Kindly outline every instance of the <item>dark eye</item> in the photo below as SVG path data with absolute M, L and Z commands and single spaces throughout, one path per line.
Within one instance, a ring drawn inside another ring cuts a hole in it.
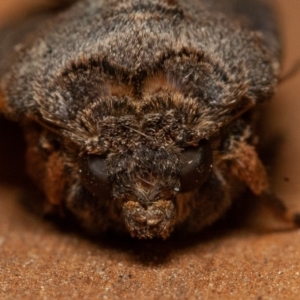
M 111 185 L 109 181 L 109 176 L 107 170 L 107 166 L 105 157 L 100 156 L 96 155 L 84 155 L 79 162 L 80 171 L 80 175 L 82 182 L 87 189 L 94 195 L 100 198 L 105 198 L 110 197 L 111 191 Z
M 181 180 L 181 192 L 188 192 L 200 187 L 204 183 L 208 177 L 210 173 L 212 165 L 212 151 L 209 142 L 206 140 L 201 140 L 198 147 L 194 148 L 190 148 L 186 150 L 182 153 L 182 157 Z

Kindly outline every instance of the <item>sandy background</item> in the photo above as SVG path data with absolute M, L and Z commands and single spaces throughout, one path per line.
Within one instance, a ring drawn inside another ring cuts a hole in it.
M 92 241 L 74 233 L 60 230 L 52 224 L 38 218 L 24 209 L 17 200 L 23 195 L 24 183 L 23 173 L 18 169 L 22 166 L 21 153 L 22 147 L 11 138 L 12 131 L 4 123 L 0 122 L 0 223 L 0 299 L 180 299 L 300 299 L 300 231 L 259 231 L 257 224 L 268 218 L 265 211 L 258 210 L 254 225 L 207 232 L 193 238 L 177 237 L 164 242 L 149 242 L 111 237 L 97 241 Z M 274 188 L 292 210 L 300 210 L 300 71 L 295 76 L 280 84 L 277 96 L 272 102 L 267 115 L 268 138 L 280 136 L 282 141 L 276 162 L 271 169 Z M 285 45 L 284 73 L 291 69 L 300 58 L 300 0 L 279 0 L 279 11 Z M 33 2 L 42 4 L 42 0 L 12 0 L 0 2 L 0 23 L 12 17 L 23 16 Z

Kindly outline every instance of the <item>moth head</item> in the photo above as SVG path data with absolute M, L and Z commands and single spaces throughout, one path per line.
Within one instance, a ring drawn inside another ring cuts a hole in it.
M 83 155 L 80 162 L 81 180 L 88 190 L 100 199 L 106 199 L 116 203 L 121 203 L 122 210 L 122 214 L 125 224 L 131 235 L 140 238 L 168 237 L 174 227 L 177 215 L 176 200 L 176 196 L 180 193 L 190 192 L 201 187 L 209 175 L 211 169 L 212 159 L 212 151 L 208 141 L 202 140 L 197 147 L 189 148 L 183 150 L 173 146 L 168 148 L 162 147 L 156 149 L 152 149 L 146 146 L 141 146 L 133 152 L 129 151 L 123 153 L 111 154 L 106 156 L 92 155 Z

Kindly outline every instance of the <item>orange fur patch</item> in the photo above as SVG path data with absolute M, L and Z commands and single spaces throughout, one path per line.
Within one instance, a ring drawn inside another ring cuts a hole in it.
M 57 205 L 61 204 L 62 200 L 62 196 L 64 195 L 63 189 L 64 190 L 66 183 L 65 179 L 64 181 L 63 170 L 64 166 L 62 158 L 59 152 L 55 152 L 49 157 L 46 168 L 46 173 L 44 185 L 46 195 L 47 195 L 48 199 L 52 204 Z
M 110 92 L 111 96 L 116 96 L 120 97 L 133 95 L 132 94 L 132 90 L 133 90 L 130 86 L 122 85 L 124 84 L 120 84 L 110 83 L 112 84 L 108 84 L 108 89 Z
M 248 185 L 248 186 L 254 194 L 259 195 L 261 194 L 269 188 L 269 182 L 267 174 L 264 166 L 258 156 L 254 147 L 243 142 L 239 142 L 239 144 L 232 158 L 232 170 L 234 174 Z
M 6 105 L 6 103 L 4 95 L 0 90 L 0 112 L 1 112 L 5 111 Z
M 145 81 L 143 89 L 143 94 L 152 94 L 157 93 L 163 91 L 168 92 L 172 92 L 172 93 L 176 92 L 180 92 L 177 88 L 168 81 L 165 74 L 161 73 L 151 77 Z
M 190 192 L 182 194 L 182 193 L 177 195 L 176 199 L 177 215 L 177 222 L 181 223 L 185 221 L 189 216 L 193 207 L 193 203 L 195 196 L 195 191 L 191 191 L 193 192 Z

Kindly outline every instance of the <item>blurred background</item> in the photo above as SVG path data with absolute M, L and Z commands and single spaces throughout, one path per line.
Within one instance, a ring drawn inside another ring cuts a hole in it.
M 278 2 L 278 15 L 280 23 L 283 42 L 283 63 L 282 76 L 289 73 L 298 63 L 297 72 L 279 84 L 277 95 L 272 100 L 267 109 L 265 131 L 269 140 L 276 140 L 277 136 L 280 143 L 274 143 L 273 146 L 278 148 L 276 152 L 277 156 L 271 169 L 271 176 L 275 192 L 286 201 L 291 208 L 296 209 L 300 209 L 300 116 L 300 70 L 299 66 L 300 58 L 300 17 L 299 19 L 300 4 L 299 0 L 279 0 L 273 2 Z
M 48 0 L 11 0 L 9 1 L 1 1 L 0 4 L 0 26 L 3 24 L 12 20 L 24 17 L 27 14 L 32 11 L 40 9 L 47 6 L 52 5 L 55 0 L 54 1 Z

